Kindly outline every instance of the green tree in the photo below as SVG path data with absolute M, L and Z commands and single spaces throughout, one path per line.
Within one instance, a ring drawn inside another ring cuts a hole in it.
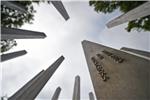
M 14 40 L 9 40 L 11 39 L 7 40 L 2 40 L 1 43 L 1 52 L 4 52 L 10 50 L 12 47 L 17 45 L 16 41 Z
M 33 3 L 39 4 L 42 1 L 12 1 L 19 4 L 25 7 L 25 8 L 27 12 L 28 13 L 20 13 L 19 11 L 15 10 L 9 8 L 4 5 L 1 5 L 1 25 L 2 27 L 17 28 L 21 27 L 21 26 L 25 24 L 23 23 L 27 23 L 32 24 L 32 22 L 34 19 L 34 15 L 36 11 L 33 6 Z M 17 45 L 16 41 L 13 39 L 9 40 L 1 40 L 1 52 L 4 52 L 9 50 L 13 47 Z M 42 2 L 44 2 L 43 0 Z
M 118 9 L 122 12 L 125 13 L 133 9 L 146 2 L 147 1 L 89 1 L 89 5 L 92 6 L 94 6 L 95 11 L 99 13 L 100 12 L 107 14 L 107 13 L 111 13 L 116 10 Z M 146 16 L 132 21 L 128 22 L 128 26 L 125 28 L 129 33 L 132 29 L 133 31 L 134 29 L 138 31 L 144 30 L 145 31 L 150 31 L 150 15 L 148 16 Z
M 34 13 L 36 12 L 33 6 L 33 3 L 39 3 L 39 1 L 12 1 L 19 4 L 25 7 L 25 8 L 28 13 L 20 13 L 20 11 L 11 9 L 3 5 L 1 5 L 1 25 L 5 27 L 8 27 L 12 28 L 12 27 L 16 28 L 20 27 L 25 23 L 29 23 L 31 24 L 34 19 Z

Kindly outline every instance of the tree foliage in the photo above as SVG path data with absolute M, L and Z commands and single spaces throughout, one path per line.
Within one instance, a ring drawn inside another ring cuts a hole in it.
M 1 43 L 1 52 L 5 52 L 11 49 L 12 47 L 17 45 L 16 41 L 12 39 L 13 40 L 2 40 Z
M 33 3 L 39 4 L 39 1 L 12 1 L 19 4 L 25 7 L 25 8 L 27 12 L 28 13 L 21 13 L 17 10 L 14 10 L 9 8 L 4 5 L 1 5 L 1 25 L 2 27 L 17 28 L 21 27 L 21 26 L 25 24 L 23 23 L 27 23 L 32 24 L 32 22 L 34 19 L 34 14 L 36 11 L 33 6 Z M 17 45 L 16 41 L 13 39 L 9 40 L 1 40 L 1 52 L 4 52 L 10 50 L 12 47 Z
M 107 13 L 111 13 L 118 9 L 122 12 L 125 13 L 133 9 L 146 2 L 147 1 L 89 1 L 89 5 L 94 7 L 95 11 L 99 13 L 100 12 L 107 14 Z M 150 15 L 148 16 L 146 16 L 132 21 L 128 22 L 128 27 L 127 25 L 126 29 L 129 33 L 131 30 L 135 30 L 139 31 L 143 30 L 146 31 L 150 31 Z
M 36 12 L 33 7 L 33 3 L 36 2 L 34 3 L 38 3 L 40 2 L 30 1 L 12 1 L 17 3 L 20 4 L 25 7 L 25 8 L 28 13 L 21 13 L 17 10 L 14 10 L 9 8 L 4 5 L 1 5 L 1 25 L 7 27 L 11 27 L 9 28 L 13 27 L 17 28 L 20 27 L 25 23 L 29 23 L 31 24 L 34 19 L 34 13 Z

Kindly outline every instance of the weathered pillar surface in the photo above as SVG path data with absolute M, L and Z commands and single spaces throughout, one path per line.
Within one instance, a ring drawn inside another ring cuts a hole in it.
M 150 2 L 147 2 L 134 9 L 116 18 L 112 20 L 106 24 L 108 28 L 110 28 L 124 23 L 130 21 L 143 17 L 150 15 Z
M 59 94 L 60 96 L 61 88 L 59 86 L 55 91 L 55 93 L 53 95 L 51 100 L 58 100 Z
M 133 53 L 147 57 L 149 57 L 150 59 L 150 52 L 139 50 L 125 47 L 122 47 L 121 50 Z
M 21 96 L 25 94 L 23 93 L 29 90 L 28 89 L 32 87 L 34 85 L 34 81 L 35 82 L 41 77 L 44 72 L 44 70 L 43 70 L 40 72 L 33 78 L 28 82 L 20 89 L 8 99 L 11 100 L 15 100 Z
M 122 51 L 120 50 L 115 49 L 99 44 L 88 41 L 83 41 L 82 43 L 87 63 L 91 78 L 95 92 L 95 93 L 97 100 L 149 100 L 150 98 L 150 69 L 149 64 L 150 66 L 150 60 L 145 59 Z
M 62 56 L 56 60 L 50 67 L 45 70 L 42 74 L 36 81 L 32 83 L 32 87 L 31 85 L 29 89 L 28 87 L 28 90 L 23 93 L 24 94 L 19 97 L 17 98 L 13 98 L 9 97 L 11 98 L 7 100 L 34 100 L 39 93 L 45 85 L 47 82 L 51 77 L 62 62 L 64 59 L 64 57 Z
M 89 94 L 89 100 L 95 100 L 94 97 L 93 93 L 91 91 Z
M 74 87 L 73 96 L 73 100 L 80 100 L 80 76 L 76 76 L 75 79 Z
M 1 62 L 2 62 L 15 58 L 26 54 L 27 53 L 26 50 L 20 50 L 22 51 L 13 52 L 5 54 L 2 54 L 1 57 Z
M 11 28 L 1 27 L 1 40 L 10 39 L 33 39 L 40 38 L 44 38 L 47 36 L 42 32 L 38 32 L 26 30 L 21 29 Z
M 51 2 L 54 6 L 59 12 L 63 17 L 66 21 L 67 20 L 69 19 L 69 15 L 68 14 L 61 1 L 51 1 Z
M 27 13 L 27 11 L 24 6 L 23 6 L 20 4 L 16 3 L 16 1 L 1 1 L 1 4 L 6 6 L 11 9 L 20 11 L 22 13 Z

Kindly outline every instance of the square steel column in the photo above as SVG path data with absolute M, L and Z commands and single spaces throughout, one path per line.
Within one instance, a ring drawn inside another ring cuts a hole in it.
M 33 84 L 34 86 L 34 84 L 41 76 L 44 72 L 44 70 L 43 70 L 40 72 L 33 78 L 28 82 L 14 94 L 8 99 L 10 100 L 14 100 L 18 98 L 23 95 L 24 95 L 25 92 L 29 90 L 28 89 L 32 87 Z
M 11 28 L 1 27 L 1 40 L 14 39 L 33 39 L 44 38 L 47 36 L 42 32 L 38 32 L 26 30 L 21 29 Z
M 27 13 L 27 11 L 24 6 L 23 7 L 20 3 L 19 5 L 16 1 L 1 1 L 1 4 L 6 6 L 11 9 L 20 11 L 22 13 Z
M 98 100 L 149 100 L 150 98 L 150 60 L 139 57 L 122 51 L 99 44 L 84 40 L 82 43 L 83 48 L 88 67 L 91 78 L 97 99 Z
M 15 97 L 11 96 L 8 100 L 34 100 L 36 97 L 40 92 L 47 82 L 51 77 L 57 69 L 64 59 L 64 57 L 62 56 L 56 60 L 52 65 L 43 72 L 42 73 L 36 80 L 35 79 L 33 83 L 30 83 L 33 85 L 30 85 L 30 87 L 20 95 L 18 96 L 20 97 Z M 13 94 L 16 95 L 18 94 Z M 20 93 L 19 91 L 18 93 Z
M 55 91 L 53 95 L 51 100 L 58 100 L 61 90 L 61 88 L 59 86 Z
M 74 87 L 73 96 L 72 100 L 80 100 L 80 76 L 76 76 L 75 79 Z
M 131 10 L 128 12 L 112 20 L 106 24 L 108 28 L 111 28 L 118 25 L 122 24 L 126 22 L 132 21 L 136 19 L 150 15 L 150 2 L 149 1 L 137 7 L 132 10 Z
M 51 2 L 54 6 L 59 12 L 63 17 L 66 21 L 67 20 L 69 19 L 69 16 L 65 8 L 64 7 L 62 2 L 60 1 L 51 1 Z
M 150 52 L 139 50 L 125 47 L 122 47 L 120 50 L 131 53 L 137 54 L 142 56 L 147 57 L 150 59 Z
M 20 50 L 22 51 L 10 52 L 12 53 L 2 54 L 1 57 L 1 62 L 2 62 L 15 58 L 26 54 L 28 52 L 25 50 Z

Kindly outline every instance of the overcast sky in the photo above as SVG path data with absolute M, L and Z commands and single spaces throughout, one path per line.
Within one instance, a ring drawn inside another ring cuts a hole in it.
M 127 25 L 126 23 L 116 27 L 109 29 L 106 27 L 106 23 L 112 19 L 122 14 L 118 11 L 111 14 L 106 15 L 101 13 L 96 13 L 93 8 L 89 6 L 88 2 L 78 1 L 74 1 L 72 2 L 63 2 L 64 5 L 70 17 L 70 19 L 66 22 L 56 9 L 52 5 L 44 4 L 36 5 L 34 6 L 37 11 L 35 17 L 34 24 L 28 25 L 30 24 L 26 24 L 21 28 L 24 29 L 43 32 L 48 36 L 44 39 L 31 39 L 17 40 L 18 45 L 8 52 L 21 50 L 25 49 L 28 53 L 25 55 L 2 63 L 2 91 L 2 95 L 7 95 L 8 97 L 15 93 L 19 89 L 39 72 L 43 69 L 48 68 L 56 59 L 62 55 L 66 58 L 65 59 L 57 70 L 45 86 L 38 96 L 36 100 L 50 100 L 56 88 L 59 86 L 63 89 L 60 94 L 60 100 L 67 100 L 72 98 L 74 83 L 74 79 L 76 75 L 79 75 L 81 79 L 81 100 L 88 100 L 89 96 L 88 95 L 89 92 L 94 92 L 89 73 L 85 58 L 81 44 L 81 41 L 86 40 L 95 42 L 118 49 L 122 47 L 129 47 L 143 50 L 150 51 L 150 46 L 149 48 L 150 40 L 150 32 L 140 32 L 134 31 L 129 33 L 124 29 Z

